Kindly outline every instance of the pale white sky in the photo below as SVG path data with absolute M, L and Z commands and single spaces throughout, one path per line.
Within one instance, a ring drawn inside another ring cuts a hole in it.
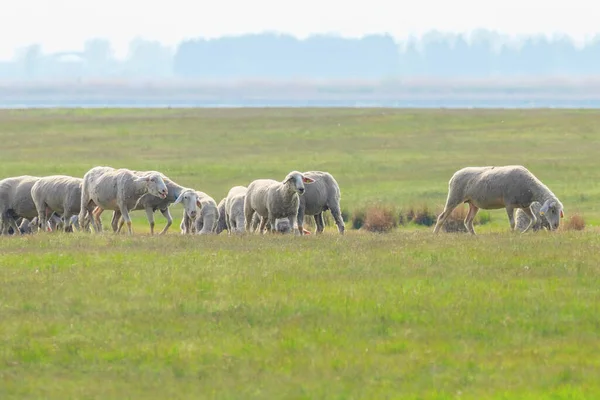
M 45 52 L 83 49 L 84 40 L 100 36 L 111 40 L 118 58 L 125 57 L 130 40 L 136 36 L 156 40 L 175 46 L 181 39 L 201 36 L 206 37 L 253 32 L 276 31 L 304 37 L 312 33 L 338 33 L 345 36 L 359 36 L 370 33 L 389 33 L 400 40 L 412 33 L 419 34 L 431 29 L 446 31 L 467 32 L 477 28 L 495 29 L 510 35 L 561 32 L 581 41 L 599 31 L 600 2 L 589 0 L 493 0 L 324 0 L 305 0 L 292 2 L 285 0 L 174 0 L 168 1 L 146 0 L 15 0 L 3 2 L 0 26 L 0 59 L 12 58 L 16 48 L 36 42 L 42 44 Z

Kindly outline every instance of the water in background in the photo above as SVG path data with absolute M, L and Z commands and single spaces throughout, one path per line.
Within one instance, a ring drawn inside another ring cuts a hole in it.
M 251 107 L 371 107 L 394 108 L 600 108 L 600 99 L 563 99 L 557 98 L 537 99 L 487 99 L 479 97 L 475 99 L 450 99 L 446 98 L 434 99 L 396 100 L 363 100 L 359 101 L 347 100 L 327 100 L 323 99 L 305 100 L 250 100 L 246 99 L 217 101 L 213 100 L 183 100 L 179 101 L 170 99 L 166 101 L 159 99 L 121 100 L 101 99 L 97 100 L 87 99 L 79 101 L 75 99 L 57 100 L 46 99 L 40 100 L 33 99 L 29 100 L 20 99 L 16 101 L 0 100 L 0 109 L 54 108 L 193 108 L 228 108 Z

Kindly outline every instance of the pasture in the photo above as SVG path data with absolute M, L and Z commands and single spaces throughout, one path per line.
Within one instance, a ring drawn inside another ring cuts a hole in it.
M 193 109 L 120 110 L 0 110 L 0 176 L 65 174 L 79 177 L 96 164 L 162 172 L 182 185 L 207 192 L 218 202 L 231 187 L 265 177 L 281 180 L 291 170 L 327 170 L 335 176 L 342 190 L 342 208 L 349 216 L 372 205 L 393 207 L 397 211 L 426 206 L 437 213 L 445 202 L 448 180 L 454 171 L 466 165 L 523 164 L 547 185 L 564 203 L 566 219 L 577 213 L 585 219 L 585 230 L 510 234 L 505 210 L 482 212 L 491 222 L 475 226 L 478 236 L 443 232 L 433 237 L 431 228 L 408 223 L 384 235 L 355 230 L 346 221 L 347 235 L 339 236 L 334 226 L 328 226 L 324 235 L 297 237 L 280 235 L 183 237 L 179 234 L 182 206 L 171 207 L 174 223 L 166 236 L 151 236 L 143 210 L 132 213 L 135 235 L 42 233 L 20 237 L 0 237 L 0 398 L 99 398 L 252 398 L 321 399 L 392 398 L 415 399 L 594 398 L 600 395 L 598 343 L 600 339 L 600 267 L 597 261 L 600 250 L 600 171 L 597 167 L 600 144 L 600 110 Z M 158 231 L 166 223 L 159 212 L 155 216 Z M 103 213 L 105 229 L 112 213 Z

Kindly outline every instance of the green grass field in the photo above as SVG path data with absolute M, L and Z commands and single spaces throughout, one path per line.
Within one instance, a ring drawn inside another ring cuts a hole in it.
M 281 179 L 291 170 L 328 170 L 338 179 L 342 192 L 342 208 L 351 214 L 372 204 L 386 204 L 399 210 L 426 205 L 437 212 L 445 202 L 448 180 L 455 170 L 468 165 L 524 164 L 564 202 L 566 218 L 577 213 L 586 220 L 585 230 L 510 234 L 505 210 L 487 212 L 492 222 L 474 227 L 479 235 L 441 233 L 434 238 L 431 227 L 404 225 L 385 235 L 350 229 L 342 238 L 331 225 L 322 236 L 183 237 L 179 234 L 182 206 L 173 206 L 174 223 L 168 235 L 151 237 L 143 211 L 134 212 L 134 235 L 53 233 L 0 238 L 0 399 L 195 399 L 199 398 L 262 399 L 490 399 L 539 398 L 567 399 L 600 397 L 600 228 L 600 171 L 597 167 L 600 147 L 600 110 L 427 110 L 349 109 L 81 110 L 0 111 L 0 176 L 65 174 L 79 176 L 95 165 L 159 170 L 181 184 L 207 192 L 218 202 L 233 185 L 246 185 L 255 178 Z M 165 220 L 156 213 L 157 228 L 161 230 Z M 103 214 L 106 228 L 111 215 Z

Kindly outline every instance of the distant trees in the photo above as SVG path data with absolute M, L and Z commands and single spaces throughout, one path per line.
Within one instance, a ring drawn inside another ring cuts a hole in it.
M 600 74 L 600 35 L 579 48 L 569 37 L 559 35 L 552 37 L 532 36 L 515 39 L 496 32 L 481 29 L 468 34 L 460 34 L 431 31 L 419 38 L 411 37 L 398 42 L 388 35 L 370 35 L 360 38 L 344 38 L 332 35 L 315 35 L 302 40 L 287 34 L 267 33 L 227 36 L 214 39 L 197 38 L 183 41 L 174 49 L 157 42 L 136 38 L 131 42 L 126 60 L 116 60 L 110 42 L 102 37 L 86 41 L 82 52 L 73 52 L 83 59 L 82 67 L 75 70 L 78 74 L 88 77 L 106 77 L 113 76 L 157 79 L 175 76 L 186 79 L 242 79 L 251 78 L 274 79 L 379 79 L 402 77 L 425 77 L 445 78 L 468 77 L 486 78 L 520 76 L 587 76 Z M 48 78 L 56 75 L 57 65 L 63 58 L 43 53 L 41 46 L 31 45 L 19 51 L 11 63 L 0 63 L 0 78 Z
M 398 46 L 390 35 L 371 35 L 358 39 L 348 39 L 334 36 L 318 35 L 301 40 L 289 35 L 275 34 L 255 34 L 235 37 L 225 37 L 212 40 L 200 39 L 184 41 L 179 45 L 174 58 L 174 71 L 178 76 L 198 78 L 268 78 L 287 79 L 302 78 L 325 79 L 377 78 L 396 75 L 400 64 Z

